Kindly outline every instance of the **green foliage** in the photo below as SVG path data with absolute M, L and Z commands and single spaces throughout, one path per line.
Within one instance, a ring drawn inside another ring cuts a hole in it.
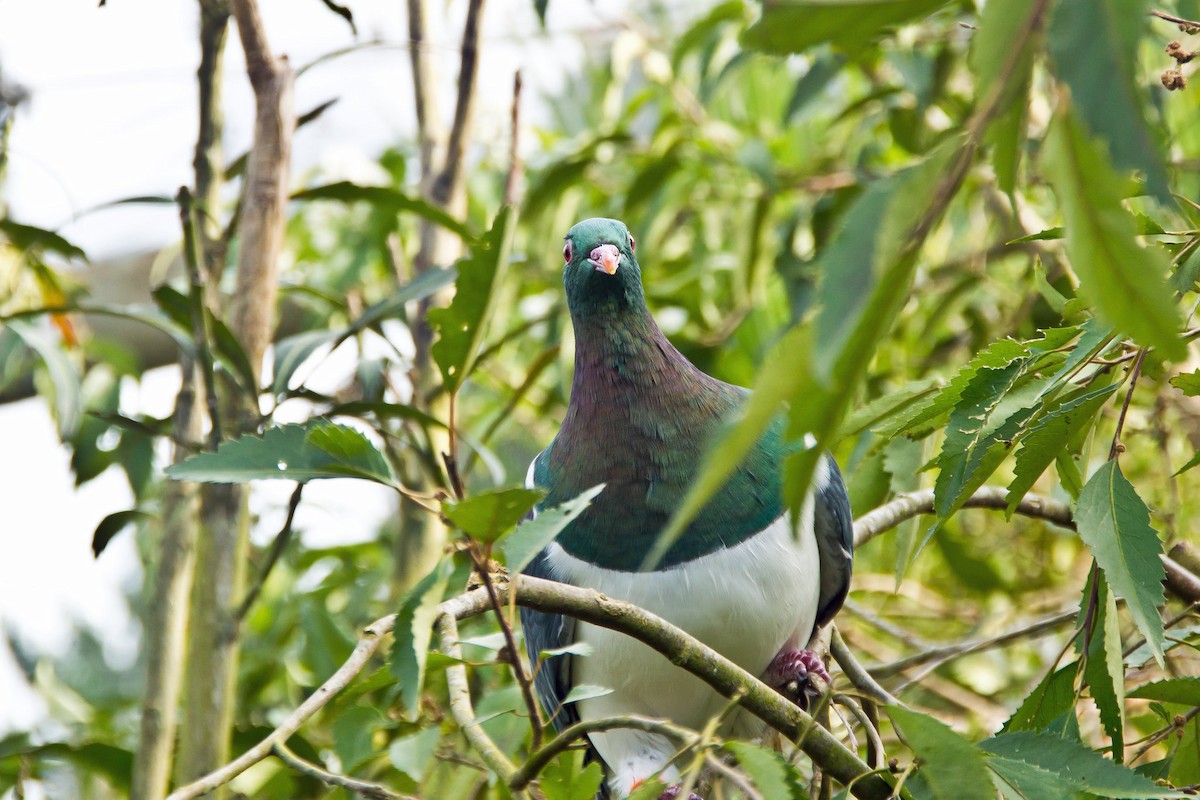
M 591 501 L 603 490 L 604 486 L 599 485 L 584 492 L 574 499 L 552 508 L 540 510 L 535 517 L 518 525 L 515 531 L 504 539 L 502 549 L 505 563 L 512 572 L 523 570 L 542 549 L 551 543 L 560 531 L 589 506 Z
M 889 708 L 889 714 L 907 743 L 923 762 L 919 773 L 928 785 L 931 797 L 941 800 L 956 798 L 963 800 L 992 800 L 993 794 L 983 755 L 971 744 L 942 723 L 929 716 L 898 707 Z
M 262 436 L 247 435 L 222 443 L 216 452 L 200 453 L 167 468 L 166 474 L 174 479 L 200 482 L 225 483 L 270 479 L 285 479 L 303 482 L 314 479 L 356 477 L 388 485 L 393 484 L 390 468 L 380 451 L 359 430 L 320 419 L 316 419 L 305 425 L 291 424 L 268 429 Z
M 1163 624 L 1157 610 L 1164 600 L 1162 584 L 1165 574 L 1159 556 L 1162 550 L 1158 534 L 1149 524 L 1149 510 L 1122 472 L 1116 461 L 1108 461 L 1095 471 L 1083 488 L 1076 509 L 1076 520 L 1081 538 L 1088 544 L 1114 591 L 1126 601 L 1135 622 L 1161 664 L 1162 658 Z
M 540 490 L 520 488 L 513 488 L 479 493 L 457 502 L 443 502 L 442 513 L 454 526 L 478 540 L 488 543 L 493 542 L 513 528 L 537 503 L 546 493 Z

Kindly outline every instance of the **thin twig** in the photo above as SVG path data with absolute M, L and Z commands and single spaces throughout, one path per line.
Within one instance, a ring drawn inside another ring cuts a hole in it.
M 869 742 L 868 753 L 875 753 L 875 758 L 871 760 L 871 766 L 877 768 L 883 764 L 885 751 L 877 726 L 877 722 L 871 718 L 860 704 L 851 696 L 839 693 L 833 695 L 833 703 L 846 707 L 860 724 Z
M 839 630 L 834 626 L 830 649 L 831 654 L 855 688 L 871 699 L 883 705 L 906 707 L 904 703 L 890 693 L 876 681 L 855 657 L 847 645 Z
M 304 483 L 298 482 L 290 497 L 284 524 L 276 535 L 272 543 L 257 579 L 240 606 L 235 616 L 235 623 L 240 625 L 257 599 L 275 565 L 285 550 L 293 534 L 293 525 L 295 514 L 301 499 Z
M 505 606 L 497 594 L 488 566 L 488 555 L 480 552 L 477 543 L 472 541 L 468 544 L 467 551 L 487 593 L 505 641 L 508 658 L 514 676 L 520 688 L 529 716 L 532 733 L 532 747 L 536 749 L 541 745 L 544 734 L 544 726 L 537 701 L 534 695 L 532 681 L 525 671 L 516 642 L 511 622 L 505 613 Z
M 274 744 L 274 753 L 292 769 L 329 785 L 342 788 L 373 800 L 420 800 L 414 796 L 397 793 L 380 784 L 364 781 L 330 772 L 300 757 L 292 751 L 282 741 Z
M 1190 32 L 1194 32 L 1187 29 L 1195 29 L 1200 30 L 1200 22 L 1189 20 L 1171 15 L 1155 10 L 1151 10 L 1149 14 L 1160 19 L 1177 24 L 1184 30 Z
M 511 132 L 509 158 L 509 167 L 506 177 L 504 193 L 504 204 L 515 207 L 520 204 L 524 167 L 519 150 L 520 118 L 520 105 L 522 89 L 522 74 L 520 70 L 515 73 L 513 85 L 513 97 L 511 115 Z
M 1138 350 L 1136 359 L 1130 371 L 1130 384 L 1123 401 L 1117 421 L 1108 458 L 1109 462 L 1115 459 L 1124 449 L 1120 439 L 1131 402 L 1148 348 L 1144 346 Z
M 579 722 L 571 725 L 531 754 L 525 763 L 513 774 L 508 784 L 510 789 L 517 790 L 527 787 L 555 757 L 569 748 L 577 741 L 593 733 L 615 730 L 634 730 L 661 735 L 683 745 L 690 746 L 698 740 L 699 733 L 667 721 L 631 715 L 598 718 Z
M 745 776 L 725 763 L 710 752 L 705 752 L 704 763 L 711 769 L 733 784 L 740 790 L 747 800 L 764 800 L 763 794 L 759 793 Z
M 478 71 L 478 52 L 483 0 L 470 0 L 463 32 L 456 107 L 443 168 L 432 188 L 433 199 L 441 208 L 450 204 L 461 185 L 465 156 L 467 132 L 473 115 L 476 94 L 475 87 Z

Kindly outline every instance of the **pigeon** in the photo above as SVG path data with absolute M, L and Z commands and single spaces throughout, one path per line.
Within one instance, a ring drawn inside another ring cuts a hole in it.
M 619 220 L 596 218 L 576 223 L 565 236 L 563 280 L 575 337 L 574 370 L 569 403 L 559 432 L 529 466 L 526 484 L 546 491 L 536 510 L 554 507 L 601 483 L 605 489 L 524 570 L 526 574 L 594 590 L 632 603 L 670 621 L 796 701 L 803 702 L 813 674 L 829 682 L 822 659 L 803 648 L 817 627 L 830 621 L 843 604 L 851 579 L 853 540 L 851 511 L 845 485 L 834 459 L 823 453 L 798 517 L 790 515 L 782 495 L 784 457 L 802 444 L 787 442 L 785 418 L 775 420 L 720 489 L 661 558 L 648 570 L 643 563 L 687 492 L 716 436 L 739 412 L 750 392 L 704 374 L 670 343 L 648 311 L 633 235 Z M 538 696 L 557 731 L 577 721 L 629 714 L 664 719 L 699 731 L 729 703 L 707 685 L 634 638 L 564 616 L 521 608 L 522 625 Z M 676 744 L 661 735 L 627 728 L 589 734 L 589 757 L 600 760 L 608 777 L 598 796 L 620 800 L 651 777 L 670 785 L 660 800 L 680 797 Z M 763 722 L 739 710 L 725 717 L 721 734 L 749 738 L 763 734 Z M 603 687 L 574 702 L 563 703 L 575 686 Z M 541 658 L 542 652 L 569 647 L 574 652 Z

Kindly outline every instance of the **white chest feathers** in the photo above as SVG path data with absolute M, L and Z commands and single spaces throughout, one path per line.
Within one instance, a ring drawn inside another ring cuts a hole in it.
M 558 545 L 551 545 L 548 559 L 555 580 L 596 589 L 611 597 L 625 600 L 654 613 L 682 628 L 753 674 L 760 675 L 784 645 L 803 646 L 812 632 L 819 593 L 820 572 L 810 501 L 802 511 L 798 537 L 786 517 L 739 544 L 660 572 L 630 573 L 600 568 L 569 555 Z M 668 719 L 697 730 L 726 702 L 704 683 L 629 636 L 579 622 L 576 637 L 592 646 L 589 656 L 573 658 L 571 683 L 596 685 L 613 689 L 612 693 L 577 704 L 582 720 L 622 714 L 635 714 Z M 672 745 L 656 736 L 629 731 L 613 731 L 594 735 L 591 742 L 614 774 L 611 786 L 620 797 L 628 793 L 631 785 L 660 769 L 673 751 Z M 756 733 L 755 726 L 743 717 L 737 725 L 739 735 Z

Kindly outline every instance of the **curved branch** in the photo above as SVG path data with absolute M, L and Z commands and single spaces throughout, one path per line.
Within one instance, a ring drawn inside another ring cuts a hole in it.
M 854 544 L 858 547 L 914 516 L 934 513 L 934 496 L 932 490 L 922 490 L 899 495 L 891 501 L 865 514 L 854 522 Z M 1023 516 L 1038 518 L 1071 530 L 1077 529 L 1071 509 L 1066 503 L 1035 494 L 1026 494 L 1013 511 Z M 1200 577 L 1166 554 L 1159 553 L 1166 575 L 1163 586 L 1178 598 L 1186 602 L 1200 602 Z M 1008 508 L 1007 491 L 1004 487 L 986 486 L 979 489 L 963 503 L 962 508 L 983 508 L 1004 510 Z
M 328 785 L 339 787 L 373 800 L 420 800 L 410 795 L 405 795 L 394 792 L 382 785 L 356 779 L 330 772 L 317 765 L 303 759 L 288 748 L 281 741 L 274 744 L 274 754 L 294 770 L 314 778 Z
M 810 716 L 752 675 L 667 621 L 628 603 L 612 599 L 595 591 L 520 575 L 513 582 L 495 587 L 502 601 L 507 602 L 514 593 L 517 604 L 543 611 L 561 613 L 632 636 L 666 656 L 671 662 L 698 676 L 726 698 L 743 692 L 740 705 L 794 741 L 801 738 L 800 747 L 833 777 L 844 784 L 854 781 L 853 795 L 864 800 L 884 800 L 892 795 L 892 786 L 826 730 L 817 726 Z M 381 637 L 392 629 L 395 616 L 390 614 L 367 627 L 347 662 L 261 742 L 230 763 L 173 793 L 167 800 L 190 800 L 226 783 L 271 753 L 276 742 L 283 742 L 362 671 L 378 647 Z M 448 656 L 457 650 L 457 638 L 452 621 L 480 614 L 491 607 L 487 594 L 482 587 L 447 600 L 438 608 L 439 631 Z M 466 669 L 458 663 L 447 670 L 452 682 L 463 681 L 457 690 L 452 684 L 452 702 L 462 703 Z M 517 771 L 495 760 L 487 765 L 508 781 Z M 465 733 L 472 729 L 482 733 L 477 724 L 463 728 Z M 481 755 L 488 759 L 485 742 Z

